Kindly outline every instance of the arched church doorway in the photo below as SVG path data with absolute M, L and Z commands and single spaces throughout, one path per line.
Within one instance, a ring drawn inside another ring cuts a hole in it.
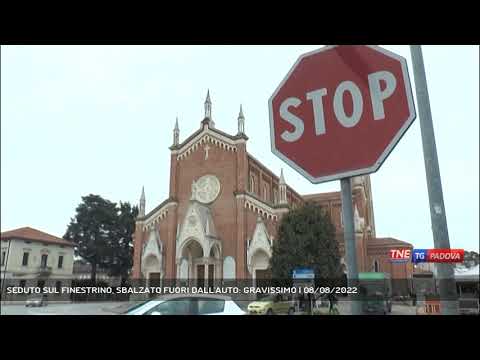
M 144 273 L 146 277 L 147 281 L 147 286 L 152 287 L 159 287 L 162 285 L 161 282 L 162 275 L 161 277 L 160 261 L 154 254 L 146 256 L 148 257 L 145 259 L 144 268 Z
M 261 249 L 259 249 L 253 254 L 251 262 L 253 283 L 254 286 L 258 286 L 267 285 L 271 277 L 271 271 L 269 261 L 269 257 L 267 253 Z
M 205 272 L 205 267 L 203 263 L 203 249 L 200 243 L 194 239 L 191 239 L 185 246 L 182 252 L 182 258 L 186 259 L 188 266 L 188 275 L 189 285 L 194 286 L 204 286 Z
M 208 250 L 204 254 L 204 250 L 200 242 L 193 238 L 187 241 L 181 253 L 181 259 L 179 263 L 179 278 L 187 281 L 190 286 L 206 287 L 207 286 L 211 287 L 215 285 L 216 280 L 220 280 L 222 275 L 222 265 L 221 248 L 219 244 L 215 244 Z

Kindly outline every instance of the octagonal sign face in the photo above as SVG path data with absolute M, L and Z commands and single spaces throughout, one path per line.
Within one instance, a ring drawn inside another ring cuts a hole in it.
M 270 125 L 272 151 L 313 183 L 319 183 L 354 176 L 363 175 L 377 171 L 386 158 L 412 123 L 416 116 L 406 60 L 402 57 L 377 46 L 352 45 L 354 46 L 327 46 L 300 57 L 269 99 Z

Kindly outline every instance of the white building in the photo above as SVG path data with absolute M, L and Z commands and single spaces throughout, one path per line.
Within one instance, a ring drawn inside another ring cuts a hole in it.
M 1 267 L 2 293 L 5 286 L 18 286 L 22 287 L 29 286 L 53 286 L 57 287 L 66 286 L 70 286 L 73 269 L 73 243 L 63 239 L 29 227 L 21 228 L 1 233 Z

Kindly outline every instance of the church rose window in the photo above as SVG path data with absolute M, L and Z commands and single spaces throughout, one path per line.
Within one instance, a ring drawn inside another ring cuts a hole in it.
M 195 184 L 196 197 L 199 202 L 206 203 L 211 203 L 216 199 L 220 192 L 220 182 L 216 176 L 210 175 L 205 175 L 200 178 Z

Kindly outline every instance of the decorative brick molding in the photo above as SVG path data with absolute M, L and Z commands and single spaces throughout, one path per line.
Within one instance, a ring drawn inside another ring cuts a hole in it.
M 248 209 L 251 211 L 256 213 L 265 218 L 276 222 L 279 218 L 279 214 L 284 212 L 288 212 L 288 209 L 277 208 L 273 208 L 262 202 L 252 196 L 248 194 L 236 194 L 236 197 L 245 200 L 244 204 L 244 208 Z
M 192 153 L 197 150 L 200 145 L 209 143 L 214 145 L 226 151 L 236 152 L 237 150 L 236 146 L 235 146 L 230 143 L 220 139 L 216 135 L 210 134 L 205 134 L 204 136 L 189 145 L 187 143 L 187 148 L 177 156 L 177 160 L 182 160 L 188 157 Z
M 166 203 L 162 206 L 157 209 L 152 213 L 151 213 L 144 218 L 137 221 L 141 223 L 142 227 L 142 229 L 144 232 L 153 228 L 163 220 L 166 219 L 167 216 L 169 212 L 169 208 L 175 206 L 177 206 L 177 202 L 173 201 Z

